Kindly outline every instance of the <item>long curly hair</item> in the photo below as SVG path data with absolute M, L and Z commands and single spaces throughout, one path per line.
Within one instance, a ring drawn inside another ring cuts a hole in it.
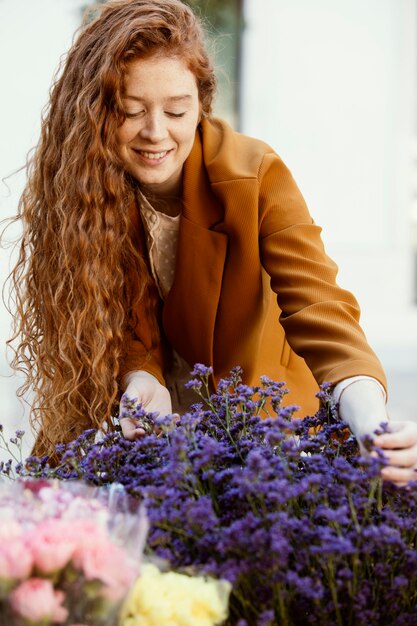
M 125 72 L 131 60 L 162 54 L 180 57 L 196 77 L 203 114 L 210 115 L 215 86 L 213 67 L 205 47 L 201 23 L 189 7 L 179 0 L 111 0 L 101 6 L 94 20 L 82 27 L 51 90 L 48 108 L 43 117 L 40 141 L 28 165 L 28 180 L 20 201 L 16 219 L 22 221 L 23 231 L 17 264 L 10 275 L 14 320 L 13 336 L 8 343 L 14 351 L 12 366 L 25 374 L 25 381 L 19 390 L 19 396 L 33 390 L 31 421 L 38 433 L 35 454 L 52 454 L 56 443 L 69 441 L 89 427 L 111 426 L 110 416 L 119 397 L 120 367 L 125 352 L 132 308 L 152 291 L 147 264 L 134 240 L 129 214 L 135 202 L 135 182 L 125 171 L 118 153 L 117 129 L 125 120 L 122 100 Z

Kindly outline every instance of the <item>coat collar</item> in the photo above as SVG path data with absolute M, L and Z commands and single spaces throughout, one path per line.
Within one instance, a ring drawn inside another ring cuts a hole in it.
M 210 178 L 205 163 L 203 151 L 202 129 L 200 125 L 197 130 L 192 150 L 184 165 L 183 186 L 183 216 L 190 221 L 199 225 L 204 228 L 211 229 L 217 224 L 222 221 L 224 214 L 224 208 L 222 204 L 213 192 Z
M 181 217 L 176 262 L 174 282 L 165 302 L 163 313 L 163 324 L 166 335 L 170 343 L 192 367 L 196 361 L 209 365 L 213 365 L 214 330 L 221 292 L 223 273 L 226 259 L 228 240 L 227 235 L 217 230 L 223 222 L 224 208 L 219 198 L 214 194 L 204 160 L 201 129 L 198 129 L 192 150 L 184 166 L 183 191 L 183 212 Z

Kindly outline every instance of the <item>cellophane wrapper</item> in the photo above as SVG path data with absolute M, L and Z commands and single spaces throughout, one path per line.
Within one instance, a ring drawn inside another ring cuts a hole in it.
M 139 574 L 148 525 L 144 508 L 137 500 L 129 497 L 121 485 L 113 484 L 106 487 L 93 487 L 80 481 L 36 480 L 0 481 L 0 626 L 46 626 L 57 624 L 68 626 L 116 626 L 124 599 Z

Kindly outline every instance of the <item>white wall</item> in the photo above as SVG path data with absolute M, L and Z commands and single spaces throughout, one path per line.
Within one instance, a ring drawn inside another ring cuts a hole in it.
M 411 210 L 416 163 L 413 148 L 416 130 L 417 22 L 416 0 L 245 0 L 245 14 L 242 107 L 244 132 L 264 139 L 278 151 L 292 171 L 307 201 L 314 219 L 324 227 L 324 238 L 328 251 L 340 265 L 340 282 L 356 294 L 361 304 L 363 325 L 371 342 L 379 353 L 387 369 L 417 370 L 417 310 L 412 301 Z
M 47 101 L 50 85 L 61 56 L 69 47 L 75 30 L 80 22 L 81 7 L 86 2 L 82 0 L 0 0 L 0 82 L 1 88 L 0 111 L 0 219 L 14 215 L 25 178 L 24 172 L 14 173 L 25 165 L 27 153 L 36 142 L 39 132 L 41 111 Z M 27 428 L 23 408 L 17 400 L 15 391 L 19 383 L 7 365 L 5 350 L 5 342 L 10 332 L 10 318 L 1 302 L 0 310 L 0 424 L 5 425 L 7 432 L 22 427 Z M 0 249 L 1 285 L 8 273 L 10 265 L 10 250 Z M 27 436 L 27 446 L 31 442 Z

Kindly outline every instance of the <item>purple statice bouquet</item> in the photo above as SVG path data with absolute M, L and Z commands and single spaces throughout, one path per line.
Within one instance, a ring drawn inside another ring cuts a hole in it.
M 105 489 L 92 487 L 76 481 L 68 482 L 39 479 L 0 482 L 0 626 L 45 626 L 56 624 L 70 626 L 116 626 L 123 601 L 138 574 L 140 559 L 148 523 L 137 501 L 133 507 L 124 489 L 117 485 Z
M 196 403 L 178 422 L 171 417 L 148 416 L 134 401 L 126 402 L 126 411 L 143 420 L 154 420 L 158 428 L 140 440 L 126 441 L 117 430 L 98 438 L 96 431 L 88 431 L 68 445 L 58 446 L 59 464 L 50 468 L 47 458 L 29 458 L 17 468 L 21 475 L 58 478 L 62 480 L 83 479 L 99 486 L 120 482 L 131 495 L 145 502 L 150 524 L 147 550 L 167 561 L 173 570 L 206 574 L 233 583 L 227 626 L 326 626 L 413 625 L 417 623 L 417 491 L 412 488 L 397 488 L 381 481 L 380 470 L 385 458 L 376 450 L 373 456 L 361 456 L 356 442 L 330 402 L 329 385 L 321 389 L 322 407 L 315 416 L 295 420 L 295 407 L 283 407 L 284 385 L 263 377 L 258 387 L 242 385 L 240 368 L 235 368 L 228 378 L 221 380 L 215 393 L 210 393 L 209 380 L 211 369 L 196 364 L 189 385 L 197 392 Z

